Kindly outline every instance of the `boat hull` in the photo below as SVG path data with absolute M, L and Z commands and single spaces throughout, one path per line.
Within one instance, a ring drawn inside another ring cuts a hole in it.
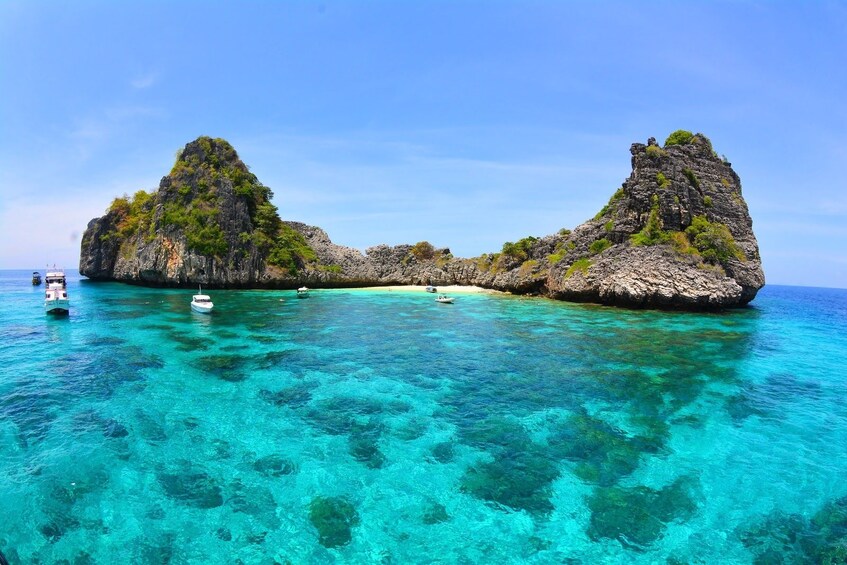
M 65 315 L 69 313 L 69 299 L 60 299 L 45 300 L 45 311 L 47 314 L 60 315 Z
M 212 305 L 204 305 L 193 303 L 191 303 L 191 307 L 192 311 L 203 314 L 211 314 L 213 307 Z

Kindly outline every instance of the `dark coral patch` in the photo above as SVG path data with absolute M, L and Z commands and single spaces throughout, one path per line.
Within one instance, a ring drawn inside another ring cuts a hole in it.
M 533 450 L 524 454 L 516 453 L 498 456 L 494 461 L 479 465 L 468 470 L 461 480 L 461 490 L 481 499 L 518 510 L 524 510 L 532 514 L 545 515 L 554 509 L 551 500 L 551 484 L 559 475 L 559 469 L 554 463 Z
M 352 538 L 352 528 L 359 524 L 359 516 L 354 506 L 346 499 L 342 497 L 317 497 L 310 503 L 309 515 L 310 521 L 317 530 L 319 535 L 319 541 L 324 547 L 331 548 L 340 547 L 350 542 Z
M 827 503 L 809 520 L 797 514 L 786 514 L 776 510 L 758 524 L 739 531 L 739 536 L 744 545 L 755 555 L 754 563 L 817 563 L 834 565 L 847 563 L 847 496 Z
M 382 467 L 385 461 L 385 456 L 380 450 L 378 444 L 380 438 L 382 427 L 377 425 L 369 425 L 355 426 L 349 438 L 349 450 L 351 455 L 358 461 L 363 463 L 368 467 L 372 469 L 377 469 Z
M 551 451 L 560 456 L 576 463 L 574 471 L 583 480 L 605 486 L 610 486 L 617 483 L 619 479 L 633 472 L 638 467 L 642 453 L 655 453 L 663 443 L 664 438 L 632 437 L 602 420 L 592 416 L 583 411 L 579 411 L 570 417 L 563 427 L 548 439 Z
M 249 360 L 247 357 L 239 355 L 213 355 L 202 357 L 199 359 L 197 364 L 201 370 L 216 377 L 229 382 L 236 382 L 244 380 L 247 376 L 245 367 Z
M 162 473 L 158 475 L 158 481 L 165 493 L 170 497 L 186 505 L 203 509 L 215 508 L 224 504 L 221 489 L 215 481 L 206 473 L 186 471 L 179 473 Z
M 587 502 L 592 515 L 587 533 L 591 539 L 597 541 L 603 538 L 616 539 L 626 546 L 638 550 L 643 550 L 663 535 L 667 523 L 676 520 L 687 520 L 696 510 L 696 504 L 693 497 L 693 492 L 697 486 L 693 479 L 683 477 L 659 491 L 643 486 L 631 488 L 615 487 L 599 487 Z
M 553 508 L 551 501 L 551 484 L 560 474 L 558 462 L 549 452 L 548 448 L 533 442 L 524 428 L 518 423 L 502 418 L 490 418 L 471 425 L 462 432 L 462 439 L 467 443 L 484 449 L 494 456 L 494 460 L 476 465 L 467 471 L 461 481 L 461 490 L 483 500 L 538 515 L 548 514 Z
M 298 469 L 295 463 L 278 455 L 268 455 L 255 461 L 253 468 L 260 473 L 267 476 L 276 477 L 292 474 Z
M 434 458 L 440 463 L 448 463 L 452 461 L 454 457 L 454 444 L 451 442 L 442 442 L 434 446 L 431 451 Z
M 422 519 L 423 523 L 427 525 L 432 525 L 448 521 L 450 517 L 447 512 L 445 507 L 439 503 L 431 503 L 426 509 L 423 514 Z
M 294 408 L 299 408 L 305 405 L 311 400 L 312 396 L 311 391 L 315 388 L 315 384 L 304 382 L 276 391 L 271 391 L 264 389 L 259 392 L 260 396 L 263 400 L 276 406 L 288 406 Z
M 109 419 L 103 423 L 102 430 L 104 437 L 111 438 L 118 438 L 125 437 L 129 435 L 127 428 L 117 421 L 113 419 Z
M 783 411 L 782 405 L 789 398 L 791 402 L 804 401 L 819 401 L 823 390 L 819 383 L 802 380 L 788 373 L 777 373 L 769 375 L 762 383 L 750 382 L 743 385 L 740 392 L 728 400 L 727 409 L 734 422 L 739 423 L 751 416 L 779 418 Z
M 265 487 L 245 484 L 239 480 L 235 480 L 231 486 L 232 493 L 227 502 L 234 512 L 250 515 L 269 528 L 277 529 L 280 523 L 276 513 L 277 506 L 271 491 Z

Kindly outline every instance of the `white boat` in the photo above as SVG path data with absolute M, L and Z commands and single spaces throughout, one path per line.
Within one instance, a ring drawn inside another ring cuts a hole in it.
M 304 286 L 297 289 L 297 297 L 300 298 L 308 298 L 309 296 L 309 292 L 310 292 L 308 288 Z
M 435 286 L 431 285 L 427 285 L 425 289 L 427 291 L 425 292 L 433 293 L 437 293 L 437 289 Z
M 34 286 L 38 286 L 42 283 L 42 279 L 40 274 L 38 271 L 34 271 L 32 275 L 32 283 Z
M 69 313 L 69 300 L 66 287 L 66 278 L 63 270 L 54 268 L 51 270 L 47 270 L 45 277 L 46 288 L 45 293 L 45 303 L 44 305 L 46 313 L 60 315 Z
M 198 294 L 192 296 L 191 309 L 195 312 L 205 314 L 209 314 L 215 306 L 211 300 L 210 296 L 202 294 L 202 287 L 199 287 Z
M 444 294 L 440 294 L 436 299 L 436 302 L 446 304 L 451 304 L 454 302 L 454 298 L 448 296 Z

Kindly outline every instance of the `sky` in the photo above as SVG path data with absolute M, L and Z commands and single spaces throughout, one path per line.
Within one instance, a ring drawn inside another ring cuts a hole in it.
M 271 188 L 282 218 L 322 227 L 335 243 L 357 248 L 428 241 L 463 258 L 499 251 L 504 242 L 574 227 L 593 217 L 631 172 L 629 145 L 655 136 L 661 143 L 676 128 L 704 133 L 733 164 L 751 213 L 768 284 L 847 287 L 847 1 L 596 2 L 544 1 L 183 2 L 39 1 L 0 0 L 0 269 L 42 269 L 49 264 L 77 268 L 81 236 L 90 220 L 103 214 L 115 196 L 156 189 L 182 146 L 202 135 L 227 139 L 263 184 Z

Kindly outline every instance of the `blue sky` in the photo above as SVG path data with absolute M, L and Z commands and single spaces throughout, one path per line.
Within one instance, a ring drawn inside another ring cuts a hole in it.
M 706 134 L 737 170 L 753 217 L 768 283 L 847 287 L 847 2 L 249 2 L 44 2 L 2 0 L 0 14 L 0 268 L 43 268 L 48 262 L 76 268 L 81 234 L 90 219 L 102 215 L 115 195 L 156 188 L 183 144 L 201 135 L 227 138 L 263 183 L 272 188 L 282 218 L 322 226 L 336 243 L 359 248 L 427 240 L 465 258 L 499 250 L 504 242 L 574 227 L 594 215 L 630 173 L 629 145 L 682 128 Z

